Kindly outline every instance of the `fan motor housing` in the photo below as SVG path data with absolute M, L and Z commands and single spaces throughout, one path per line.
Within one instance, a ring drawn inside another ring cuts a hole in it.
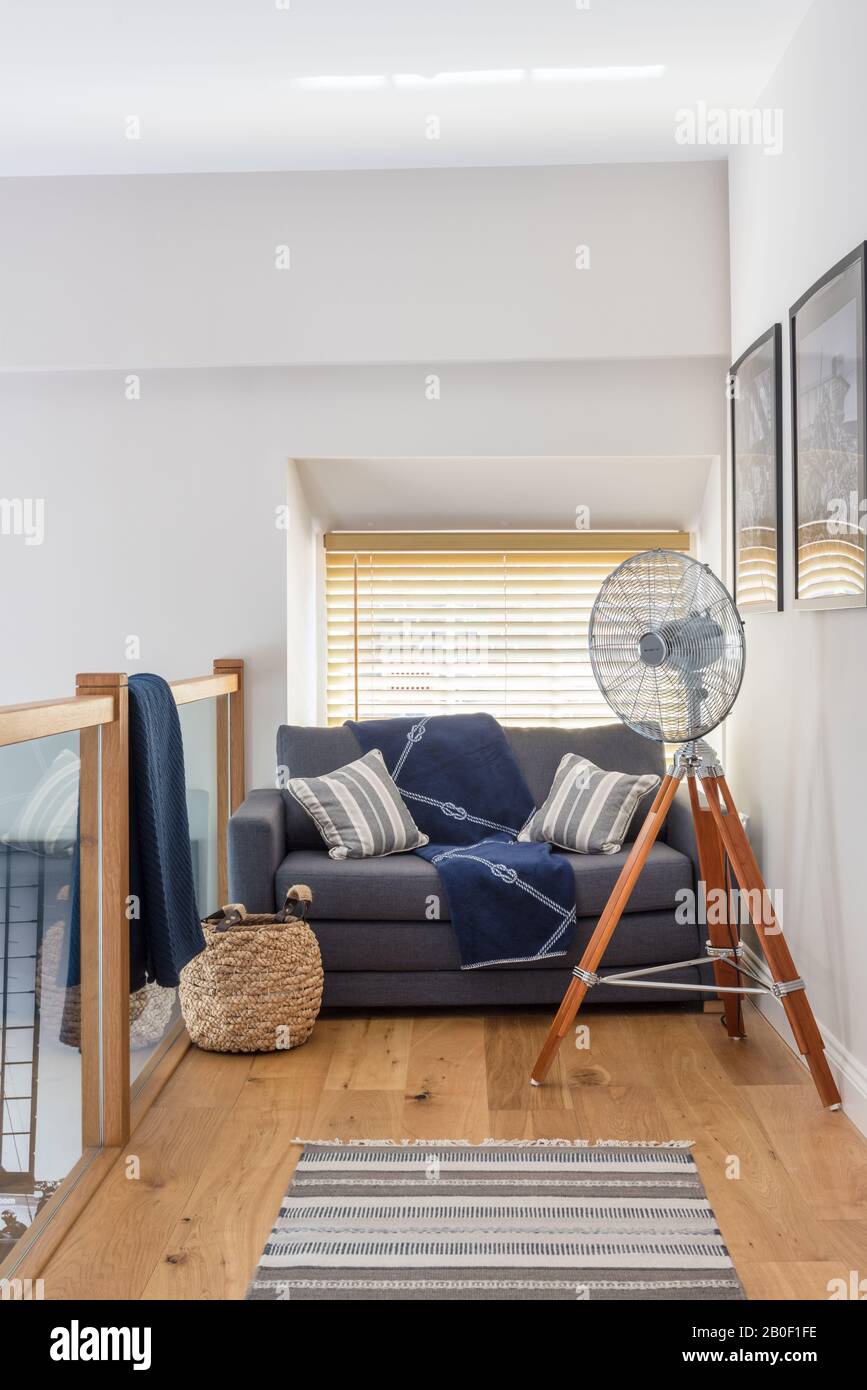
M 651 630 L 643 634 L 639 640 L 639 657 L 647 667 L 657 667 L 663 665 L 668 656 L 669 650 L 667 642 L 660 632 Z

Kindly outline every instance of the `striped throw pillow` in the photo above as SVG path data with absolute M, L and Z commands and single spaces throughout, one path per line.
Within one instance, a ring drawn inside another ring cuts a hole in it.
M 314 820 L 334 859 L 373 857 L 408 851 L 427 844 L 430 840 L 416 825 L 387 769 L 381 751 L 374 749 L 355 761 L 325 776 L 314 778 L 292 778 L 287 783 L 287 789 Z
M 619 851 L 639 801 L 658 786 L 660 778 L 652 774 L 638 776 L 601 770 L 587 759 L 577 754 L 567 753 L 560 761 L 550 792 L 543 806 L 536 810 L 517 838 L 525 842 L 547 842 L 578 853 L 614 853 Z

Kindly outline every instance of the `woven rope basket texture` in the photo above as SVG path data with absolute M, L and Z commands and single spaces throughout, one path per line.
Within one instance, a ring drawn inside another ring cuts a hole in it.
M 206 949 L 187 964 L 180 974 L 180 999 L 183 1018 L 191 1039 L 202 1049 L 219 1052 L 248 1052 L 286 1050 L 299 1046 L 309 1038 L 321 1006 L 323 975 L 318 941 L 302 916 L 313 896 L 305 884 L 290 887 L 283 914 L 247 914 L 242 905 L 230 905 L 203 922 Z

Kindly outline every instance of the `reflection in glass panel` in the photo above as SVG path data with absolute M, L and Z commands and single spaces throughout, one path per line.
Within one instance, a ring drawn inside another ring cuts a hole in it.
M 774 339 L 769 337 L 743 361 L 737 371 L 737 393 L 734 412 L 735 430 L 734 451 L 735 465 L 736 549 L 736 601 L 740 610 L 776 608 L 778 588 L 777 559 L 778 542 L 777 527 L 777 433 L 779 422 L 776 417 L 777 386 Z
M 78 919 L 73 910 L 80 769 L 78 733 L 71 733 L 0 748 L 0 1262 L 82 1155 L 81 1074 L 81 992 L 78 974 Z
M 865 538 L 863 519 L 865 488 L 865 421 L 861 418 L 864 363 L 863 266 L 859 259 L 813 294 L 795 315 L 797 418 L 796 494 L 797 598 L 833 606 L 834 598 L 859 598 L 865 593 Z
M 179 713 L 184 749 L 188 812 L 194 880 L 200 917 L 205 917 L 221 905 L 218 900 L 217 830 L 216 699 L 206 699 L 179 706 Z
M 216 755 L 216 700 L 207 699 L 181 705 L 178 710 L 183 741 L 193 878 L 199 914 L 203 918 L 218 907 Z M 138 1076 L 173 1028 L 180 1014 L 176 988 L 164 988 L 155 982 L 150 982 L 141 989 L 132 993 L 130 998 L 131 1080 Z

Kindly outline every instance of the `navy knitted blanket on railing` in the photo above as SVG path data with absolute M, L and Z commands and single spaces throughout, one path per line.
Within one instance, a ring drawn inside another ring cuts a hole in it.
M 183 743 L 177 707 L 169 684 L 156 674 L 137 674 L 129 678 L 130 810 L 130 892 L 140 903 L 139 933 L 133 932 L 132 988 L 139 988 L 146 978 L 164 986 L 177 986 L 182 968 L 205 947 L 195 893 L 187 807 Z
M 365 752 L 379 748 L 391 775 L 420 829 L 431 837 L 428 845 L 413 851 L 435 865 L 446 895 L 463 969 L 565 956 L 574 938 L 576 913 L 574 876 L 569 864 L 546 844 L 516 842 L 517 835 L 534 810 L 534 802 L 500 724 L 486 713 L 346 722 Z
M 185 767 L 180 721 L 171 687 L 160 676 L 139 673 L 129 678 L 129 747 L 130 889 L 133 913 L 130 919 L 130 991 L 152 980 L 165 987 L 178 986 L 181 968 L 205 948 L 195 894 L 187 809 Z M 67 983 L 72 985 L 80 982 L 78 887 L 78 848 L 73 873 L 72 925 Z

